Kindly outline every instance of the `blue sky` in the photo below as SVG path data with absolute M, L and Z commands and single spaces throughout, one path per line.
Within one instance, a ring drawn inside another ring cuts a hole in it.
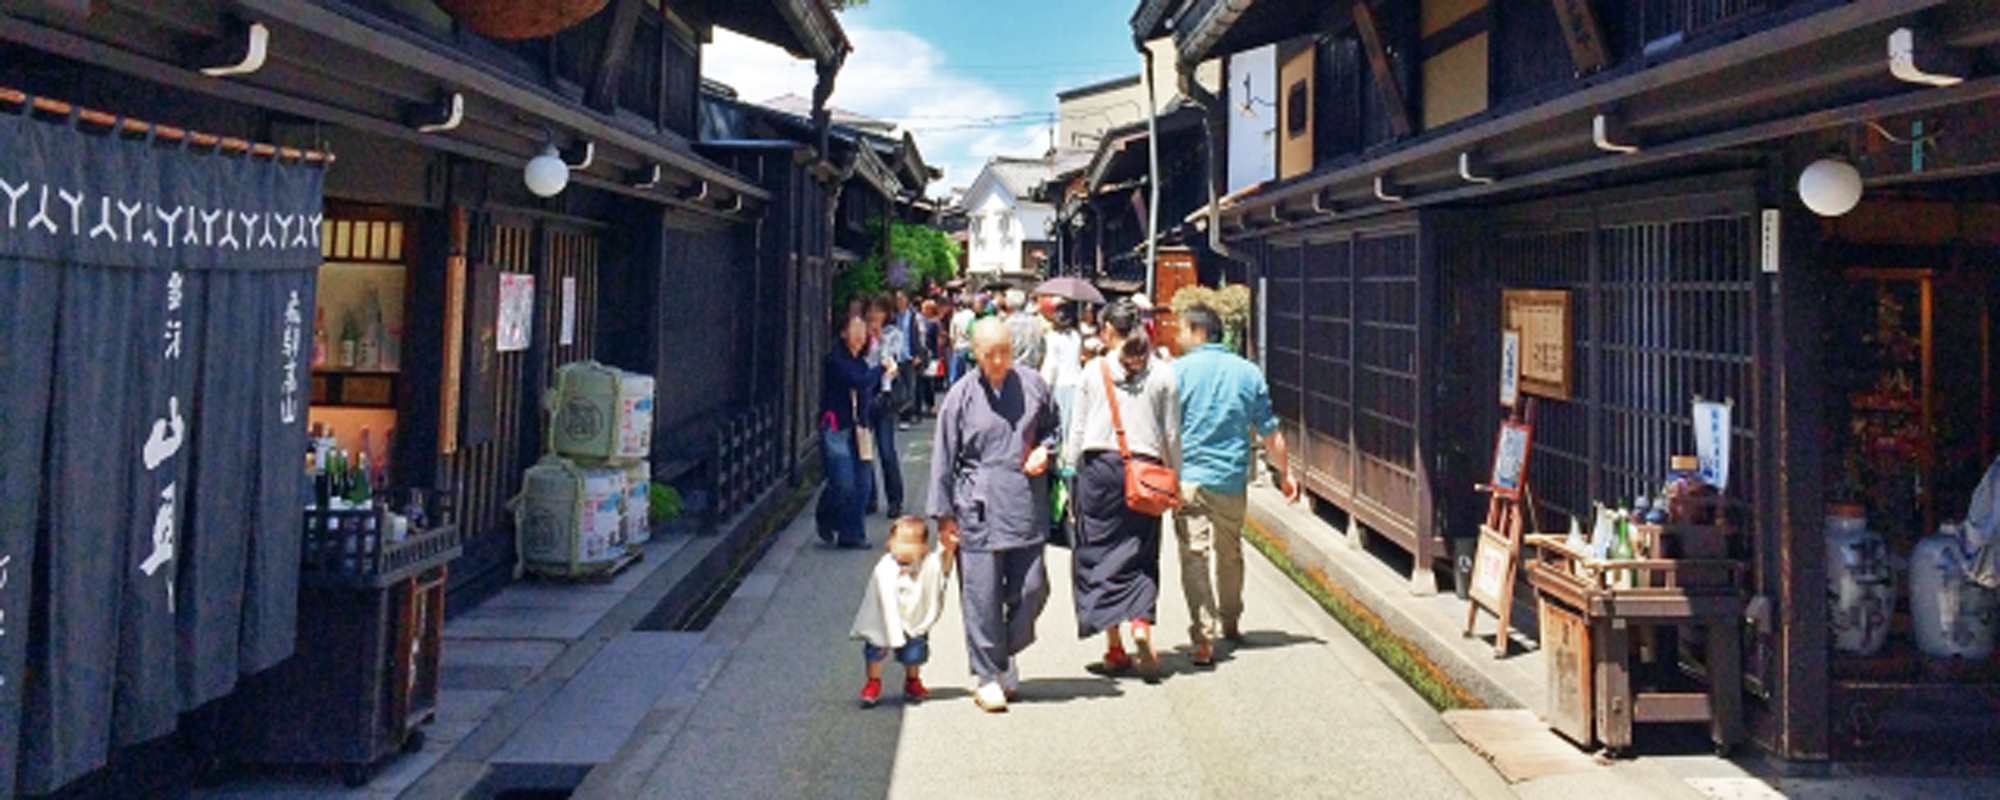
M 1048 147 L 1057 91 L 1139 71 L 1140 61 L 1131 44 L 1128 19 L 1136 3 L 1124 0 L 870 0 L 866 6 L 842 14 L 841 20 L 856 48 L 840 75 L 832 101 L 837 107 L 898 122 L 915 134 L 927 160 L 945 170 L 947 177 L 931 186 L 933 195 L 970 182 L 985 159 L 994 155 L 1039 155 Z M 809 97 L 813 81 L 812 69 L 781 50 L 720 30 L 704 56 L 705 75 L 736 87 L 743 98 L 755 102 L 789 92 Z

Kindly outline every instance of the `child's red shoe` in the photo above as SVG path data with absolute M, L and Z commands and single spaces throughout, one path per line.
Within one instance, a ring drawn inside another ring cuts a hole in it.
M 930 693 L 919 677 L 908 677 L 904 685 L 904 697 L 906 702 L 918 703 L 927 699 Z
M 880 679 L 868 679 L 860 693 L 860 704 L 865 708 L 873 707 L 879 702 L 882 692 L 882 684 Z

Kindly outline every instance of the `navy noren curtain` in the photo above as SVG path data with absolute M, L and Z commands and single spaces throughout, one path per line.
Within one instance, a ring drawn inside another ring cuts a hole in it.
M 0 114 L 0 363 L 0 621 L 0 792 L 48 793 L 103 765 L 113 749 L 171 733 L 181 713 L 231 692 L 239 675 L 267 668 L 291 654 L 294 635 L 313 291 L 320 255 L 321 169 L 78 131 L 61 123 Z

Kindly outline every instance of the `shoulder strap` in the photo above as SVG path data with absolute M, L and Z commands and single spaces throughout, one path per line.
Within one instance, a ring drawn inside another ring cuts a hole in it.
M 1125 432 L 1122 423 L 1116 391 L 1107 362 L 1100 357 L 1099 362 L 1101 375 L 1106 391 L 1106 400 L 1110 408 L 1111 417 L 1119 447 L 1121 457 L 1129 461 L 1130 453 Z

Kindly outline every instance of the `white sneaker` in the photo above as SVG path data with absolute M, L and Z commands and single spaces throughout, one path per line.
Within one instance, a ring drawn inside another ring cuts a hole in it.
M 1020 689 L 1020 680 L 1018 666 L 1018 656 L 1010 659 L 1010 665 L 999 678 L 999 683 L 1007 699 L 1012 700 L 1018 698 Z
M 992 713 L 1003 712 L 1007 710 L 1007 701 L 1006 694 L 999 683 L 995 681 L 987 681 L 980 684 L 974 695 L 975 704 L 983 710 Z

